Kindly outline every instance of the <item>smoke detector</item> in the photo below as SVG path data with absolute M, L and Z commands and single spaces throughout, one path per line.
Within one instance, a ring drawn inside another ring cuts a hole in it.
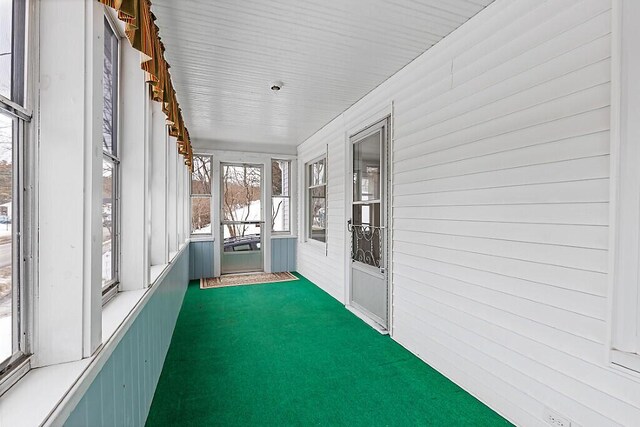
M 285 84 L 281 81 L 275 81 L 271 83 L 270 88 L 273 92 L 279 92 L 284 85 Z

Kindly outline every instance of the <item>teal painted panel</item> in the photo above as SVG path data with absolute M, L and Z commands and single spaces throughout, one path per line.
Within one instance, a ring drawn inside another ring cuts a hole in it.
M 187 287 L 190 270 L 190 250 L 182 253 L 178 259 L 173 262 L 167 275 L 157 287 L 154 294 L 138 315 L 97 376 L 63 425 L 70 427 L 101 426 L 144 426 L 155 390 Z
M 189 276 L 190 280 L 194 280 L 202 278 L 213 277 L 214 275 L 213 261 L 214 249 L 214 241 L 194 241 L 190 243 L 189 251 L 190 255 Z
M 275 272 L 296 271 L 296 238 L 279 238 L 275 239 L 271 239 L 271 271 Z

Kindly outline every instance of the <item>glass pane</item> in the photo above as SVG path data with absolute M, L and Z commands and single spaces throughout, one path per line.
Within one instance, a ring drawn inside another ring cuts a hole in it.
M 191 222 L 192 226 L 192 234 L 211 234 L 211 201 L 210 197 L 191 197 L 191 214 L 192 218 Z
M 260 242 L 261 238 L 260 233 L 260 229 L 256 228 L 253 232 L 244 236 L 230 237 L 226 237 L 224 240 L 224 252 L 235 252 L 260 251 Z
M 194 156 L 193 161 L 193 169 L 191 183 L 191 194 L 198 195 L 211 195 L 211 156 Z
M 223 220 L 236 222 L 247 221 L 262 221 L 261 194 L 261 169 L 259 166 L 241 165 L 223 165 L 222 169 L 223 179 L 223 193 L 222 202 Z M 235 237 L 248 235 L 259 231 L 257 225 L 239 224 L 228 224 L 225 228 L 225 237 Z
M 263 269 L 263 254 L 261 250 L 261 240 L 260 229 L 258 228 L 255 233 L 248 234 L 244 236 L 228 237 L 224 239 L 221 261 L 221 270 L 223 274 L 260 271 Z
M 380 228 L 381 220 L 381 211 L 379 202 L 374 204 L 353 205 L 353 224 L 351 228 L 352 242 L 351 254 L 353 260 L 376 267 L 380 267 L 381 263 L 382 232 Z
M 274 160 L 272 162 L 272 196 L 289 196 L 289 191 L 290 161 Z
M 115 277 L 114 273 L 115 267 L 114 246 L 115 237 L 114 210 L 114 189 L 115 185 L 114 178 L 114 165 L 112 161 L 108 160 L 103 160 L 103 188 L 102 211 L 102 231 L 103 235 L 102 256 L 102 282 L 103 286 L 109 284 Z
M 310 218 L 310 238 L 318 241 L 325 242 L 326 240 L 326 195 L 325 186 L 309 189 L 310 197 L 310 206 L 309 210 Z
M 311 186 L 314 186 L 323 184 L 326 182 L 325 171 L 325 158 L 319 161 L 310 165 L 309 166 L 310 179 L 309 181 Z
M 353 158 L 354 188 L 353 192 L 354 196 L 354 201 L 359 201 L 376 200 L 380 199 L 380 133 L 378 132 L 353 144 Z
M 9 0 L 0 0 L 0 95 L 1 95 L 11 100 L 12 72 L 12 41 L 13 19 L 13 1 Z
M 290 232 L 290 227 L 289 225 L 290 221 L 290 199 L 287 197 L 272 197 L 272 230 L 275 232 Z
M 13 289 L 12 249 L 13 239 L 12 227 L 13 181 L 13 153 L 14 121 L 8 117 L 0 114 L 0 363 L 19 349 L 14 348 L 13 337 L 13 317 L 18 314 L 13 312 L 14 300 L 17 296 Z
M 104 99 L 103 112 L 103 150 L 113 155 L 117 155 L 116 150 L 116 138 L 117 134 L 116 130 L 117 104 L 117 75 L 118 43 L 117 38 L 106 19 L 104 20 L 104 53 L 103 76 L 103 95 Z

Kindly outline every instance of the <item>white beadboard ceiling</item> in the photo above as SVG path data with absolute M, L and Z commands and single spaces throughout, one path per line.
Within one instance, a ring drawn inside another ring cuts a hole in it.
M 363 96 L 492 2 L 492 0 L 158 0 L 153 0 L 152 10 L 156 16 L 180 105 L 196 148 L 250 144 L 271 144 L 293 146 L 299 144 Z M 275 93 L 269 89 L 273 81 L 285 82 L 282 90 Z

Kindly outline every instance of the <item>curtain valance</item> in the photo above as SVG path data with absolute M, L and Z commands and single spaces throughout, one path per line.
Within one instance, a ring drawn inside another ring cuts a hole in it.
M 155 21 L 155 16 L 151 13 L 151 0 L 97 0 L 114 9 L 118 12 L 118 18 L 126 24 L 125 29 L 126 34 L 132 46 L 141 53 L 141 68 L 145 71 L 146 77 L 151 87 L 151 99 L 161 103 L 163 110 L 167 117 L 167 122 L 169 126 L 169 134 L 177 139 L 178 151 L 185 159 L 185 163 L 191 170 L 193 158 L 192 149 L 188 131 L 184 124 L 182 113 L 176 98 L 176 93 L 173 87 L 169 70 L 170 67 L 164 57 L 165 48 L 159 36 L 159 31 Z

